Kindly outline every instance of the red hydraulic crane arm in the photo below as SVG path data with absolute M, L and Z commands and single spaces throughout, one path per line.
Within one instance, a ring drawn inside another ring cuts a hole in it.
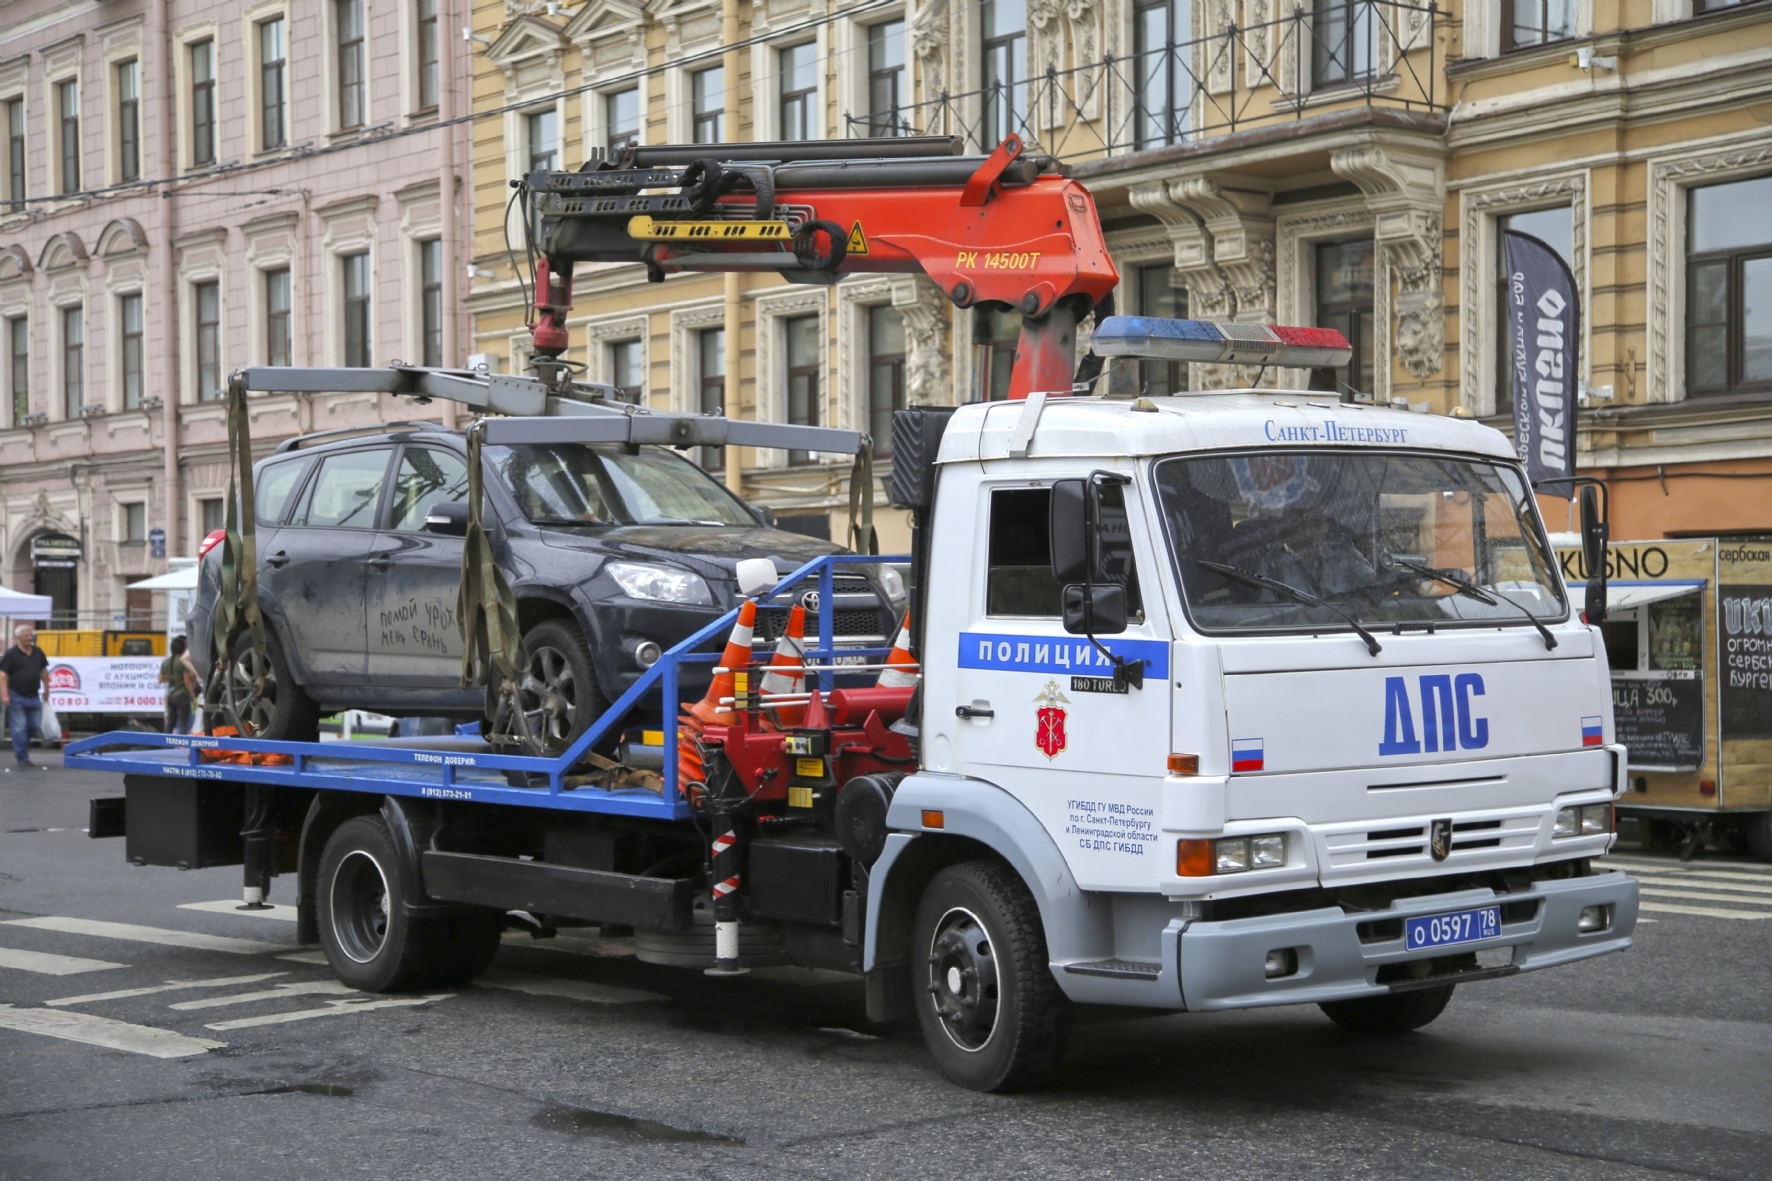
M 791 281 L 830 283 L 849 273 L 926 273 L 960 308 L 990 303 L 1020 312 L 1024 318 L 1009 394 L 1016 399 L 1034 392 L 1069 393 L 1074 383 L 1076 324 L 1109 297 L 1118 281 L 1090 192 L 1051 166 L 1024 159 L 1020 138 L 1011 135 L 986 158 L 954 157 L 949 141 L 916 141 L 947 150 L 887 160 L 838 156 L 835 151 L 878 150 L 891 141 L 830 141 L 767 147 L 805 150 L 811 156 L 782 161 L 692 159 L 681 172 L 668 167 L 531 175 L 530 188 L 548 187 L 538 199 L 540 221 L 535 342 L 538 357 L 557 357 L 564 350 L 573 264 L 578 261 L 631 261 L 646 264 L 655 279 L 686 271 L 775 271 Z M 644 191 L 673 183 L 682 191 L 675 197 L 646 196 Z M 705 146 L 650 151 L 707 154 L 720 149 Z M 609 192 L 623 178 L 629 191 Z

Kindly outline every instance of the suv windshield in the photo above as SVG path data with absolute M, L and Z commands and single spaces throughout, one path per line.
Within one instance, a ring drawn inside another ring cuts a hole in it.
M 552 445 L 486 446 L 485 459 L 500 475 L 526 517 L 533 523 L 586 525 L 633 524 L 754 526 L 758 523 L 741 502 L 694 464 L 663 450 L 647 447 L 632 455 L 619 445 L 564 444 Z
M 1442 456 L 1373 452 L 1278 453 L 1170 458 L 1155 464 L 1155 482 L 1173 555 L 1193 620 L 1202 631 L 1347 628 L 1349 615 L 1368 625 L 1470 623 L 1532 625 L 1528 615 L 1554 623 L 1567 613 L 1563 593 L 1531 511 L 1530 492 L 1516 469 L 1495 462 Z

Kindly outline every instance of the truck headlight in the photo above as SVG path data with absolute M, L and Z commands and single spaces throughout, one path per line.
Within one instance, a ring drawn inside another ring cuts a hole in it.
M 634 599 L 695 605 L 712 605 L 713 600 L 707 584 L 701 577 L 690 571 L 669 566 L 624 562 L 609 562 L 604 568 L 623 593 Z
M 1613 809 L 1610 803 L 1564 807 L 1557 812 L 1553 828 L 1553 837 L 1560 838 L 1608 834 L 1613 831 Z
M 1251 837 L 1238 836 L 1214 840 L 1180 840 L 1177 849 L 1177 876 L 1194 877 L 1233 874 L 1255 869 L 1275 868 L 1286 865 L 1285 834 L 1262 834 Z

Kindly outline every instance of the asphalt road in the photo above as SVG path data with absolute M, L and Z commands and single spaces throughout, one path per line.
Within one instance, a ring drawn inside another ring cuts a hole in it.
M 508 942 L 484 984 L 421 998 L 343 994 L 315 953 L 295 947 L 292 921 L 237 912 L 239 869 L 185 872 L 127 867 L 120 840 L 92 841 L 83 832 L 88 797 L 121 789 L 113 778 L 59 769 L 0 774 L 0 1180 L 378 1178 L 954 1178 L 1043 1177 L 1772 1178 L 1772 867 L 1714 855 L 1684 870 L 1671 857 L 1629 854 L 1651 892 L 1635 949 L 1595 963 L 1463 987 L 1439 1022 L 1416 1034 L 1365 1043 L 1342 1033 L 1313 1008 L 1113 1021 L 1079 1028 L 1060 1084 L 1030 1096 L 982 1096 L 954 1088 L 936 1073 L 914 1030 L 870 1028 L 857 983 L 789 969 L 725 981 L 634 962 L 620 942 Z

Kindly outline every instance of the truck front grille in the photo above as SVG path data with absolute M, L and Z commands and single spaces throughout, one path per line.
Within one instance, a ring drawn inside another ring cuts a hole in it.
M 1415 861 L 1433 865 L 1430 852 L 1431 820 L 1376 829 L 1348 828 L 1328 833 L 1325 838 L 1331 867 L 1348 868 L 1375 861 L 1393 861 L 1403 866 Z M 1490 815 L 1479 819 L 1454 819 L 1453 836 L 1449 860 L 1456 860 L 1459 853 L 1483 850 L 1520 848 L 1528 851 L 1534 846 L 1540 819 L 1538 811 L 1522 811 L 1514 814 L 1499 816 Z

